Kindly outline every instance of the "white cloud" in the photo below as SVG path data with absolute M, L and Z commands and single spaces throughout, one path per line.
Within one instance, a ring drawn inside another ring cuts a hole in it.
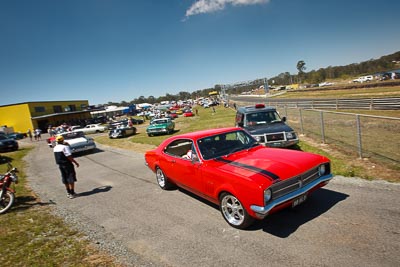
M 238 6 L 241 5 L 247 5 L 262 4 L 267 3 L 271 0 L 197 0 L 197 1 L 193 3 L 191 7 L 186 11 L 186 19 L 190 16 L 205 13 L 210 13 L 222 10 L 228 5 Z

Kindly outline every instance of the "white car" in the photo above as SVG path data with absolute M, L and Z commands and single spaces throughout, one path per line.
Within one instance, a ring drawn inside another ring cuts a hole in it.
M 80 128 L 77 128 L 72 131 L 76 132 L 79 131 L 84 133 L 85 134 L 97 133 L 106 131 L 107 129 L 106 127 L 101 125 L 102 124 L 89 124 L 84 127 Z
M 369 76 L 363 76 L 353 80 L 354 84 L 355 83 L 359 82 L 360 83 L 373 81 L 374 79 L 375 78 L 371 75 L 367 75 Z
M 76 153 L 86 151 L 93 151 L 96 149 L 96 145 L 93 139 L 94 138 L 86 137 L 82 131 L 77 131 L 75 132 L 67 132 L 60 134 L 58 134 L 64 136 L 64 141 L 69 144 L 72 153 Z M 53 137 L 53 138 L 49 144 L 50 147 L 54 147 L 56 144 L 55 137 Z
M 319 84 L 319 87 L 330 86 L 334 85 L 334 83 L 330 82 L 323 82 Z

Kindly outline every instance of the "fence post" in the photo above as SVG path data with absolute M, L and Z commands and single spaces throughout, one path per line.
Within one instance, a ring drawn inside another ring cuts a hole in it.
M 302 109 L 299 109 L 300 122 L 301 134 L 304 135 L 303 119 L 302 113 Z
M 320 117 L 321 127 L 321 131 L 322 143 L 325 143 L 325 135 L 324 124 L 324 120 L 323 113 L 324 112 L 320 111 Z
M 361 132 L 360 117 L 357 113 L 356 115 L 356 124 L 357 132 L 358 148 L 359 156 L 362 160 L 363 157 L 362 150 L 362 145 Z

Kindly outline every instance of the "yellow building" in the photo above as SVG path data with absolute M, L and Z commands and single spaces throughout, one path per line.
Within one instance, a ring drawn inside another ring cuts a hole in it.
M 14 132 L 26 133 L 28 129 L 32 130 L 38 128 L 45 132 L 47 132 L 48 125 L 57 126 L 63 123 L 74 123 L 91 118 L 88 102 L 87 100 L 73 100 L 69 101 L 54 101 L 32 102 L 27 102 L 0 106 L 0 126 L 13 127 Z

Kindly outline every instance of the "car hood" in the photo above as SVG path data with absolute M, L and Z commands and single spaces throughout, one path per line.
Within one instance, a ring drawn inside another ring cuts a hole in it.
M 149 124 L 148 129 L 157 129 L 164 128 L 168 127 L 168 124 L 156 124 L 152 125 L 150 125 Z
M 249 132 L 254 135 L 268 133 L 283 132 L 283 131 L 287 132 L 291 132 L 294 130 L 293 129 L 283 122 L 278 122 L 269 124 L 264 124 L 253 126 L 247 126 L 246 129 Z
M 10 143 L 11 142 L 13 143 L 18 142 L 14 139 L 10 138 L 5 138 L 7 139 L 1 139 L 0 142 Z
M 269 185 L 276 182 L 288 179 L 305 172 L 316 167 L 323 162 L 328 162 L 328 159 L 320 155 L 287 149 L 273 148 L 257 147 L 248 151 L 246 150 L 242 151 L 226 156 L 221 157 L 208 161 L 207 164 L 214 165 L 212 166 L 227 175 L 240 176 L 245 179 L 249 179 L 254 181 L 261 185 Z

